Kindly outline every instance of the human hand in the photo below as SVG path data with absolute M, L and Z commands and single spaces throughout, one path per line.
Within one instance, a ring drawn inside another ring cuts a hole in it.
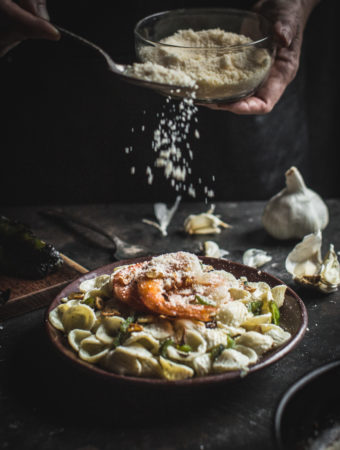
M 0 57 L 3 56 L 10 50 L 24 40 L 29 38 L 38 39 L 58 40 L 60 37 L 59 31 L 48 22 L 49 18 L 45 0 L 20 0 L 18 5 L 10 0 L 0 0 Z
M 254 10 L 264 16 L 272 23 L 274 36 L 277 46 L 277 50 L 274 62 L 270 71 L 267 79 L 254 95 L 229 104 L 221 104 L 203 105 L 212 109 L 229 111 L 236 114 L 248 115 L 251 114 L 266 114 L 272 111 L 288 85 L 294 78 L 298 70 L 304 29 L 309 16 L 312 10 L 319 0 L 260 0 L 254 5 Z

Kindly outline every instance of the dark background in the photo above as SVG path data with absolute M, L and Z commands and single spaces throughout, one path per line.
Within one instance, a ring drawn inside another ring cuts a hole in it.
M 157 125 L 156 113 L 161 111 L 166 99 L 150 91 L 123 83 L 110 74 L 100 56 L 72 40 L 63 37 L 59 42 L 26 41 L 0 60 L 0 104 L 2 113 L 0 139 L 1 160 L 0 203 L 4 205 L 133 201 L 172 201 L 177 194 L 159 172 L 154 171 L 156 177 L 152 186 L 148 185 L 145 169 L 153 164 L 154 154 L 151 145 L 153 131 Z M 273 111 L 265 116 L 236 116 L 230 113 L 199 108 L 197 125 L 202 139 L 192 139 L 194 181 L 199 177 L 216 192 L 216 200 L 265 200 L 284 186 L 284 171 L 294 164 L 300 169 L 308 185 L 325 197 L 340 196 L 336 158 L 336 110 L 338 97 L 338 77 L 335 67 L 338 52 L 337 25 L 334 0 L 323 0 L 314 11 L 307 25 L 299 73 Z M 131 62 L 134 58 L 133 28 L 137 21 L 147 15 L 158 11 L 182 7 L 220 6 L 250 8 L 253 1 L 194 1 L 133 2 L 49 0 L 48 5 L 51 21 L 77 33 L 100 45 L 119 62 Z M 134 151 L 126 156 L 125 146 L 134 146 Z M 136 175 L 130 175 L 131 165 L 136 166 Z M 204 200 L 203 192 L 198 189 L 198 200 Z M 211 182 L 213 173 L 217 181 Z M 133 126 L 137 132 L 130 133 Z M 146 132 L 140 131 L 143 124 Z

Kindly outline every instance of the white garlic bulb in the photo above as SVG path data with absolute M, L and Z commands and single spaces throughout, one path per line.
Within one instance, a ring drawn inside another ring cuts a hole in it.
M 281 191 L 270 199 L 265 207 L 262 218 L 263 226 L 270 235 L 278 239 L 288 239 L 301 238 L 308 234 L 324 229 L 327 225 L 329 220 L 328 208 L 322 199 L 317 193 L 306 187 L 304 180 L 297 168 L 293 166 L 285 172 L 286 182 L 286 187 Z

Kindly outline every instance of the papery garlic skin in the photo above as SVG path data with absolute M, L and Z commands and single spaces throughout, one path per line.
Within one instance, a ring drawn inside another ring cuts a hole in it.
M 268 262 L 272 260 L 272 256 L 268 255 L 266 251 L 259 249 L 252 248 L 245 251 L 242 257 L 242 260 L 243 264 L 256 268 L 258 268 L 262 266 Z
M 325 203 L 317 193 L 306 187 L 304 180 L 297 168 L 293 166 L 285 172 L 286 182 L 286 187 L 281 191 L 270 199 L 265 207 L 262 218 L 262 222 L 264 227 L 269 234 L 275 238 L 283 240 L 288 239 L 302 238 L 307 235 L 323 229 L 328 225 L 329 217 L 328 209 Z
M 167 229 L 176 211 L 181 200 L 181 196 L 177 196 L 176 200 L 174 204 L 171 208 L 167 208 L 167 205 L 164 203 L 154 203 L 154 209 L 155 215 L 158 221 L 158 222 L 153 221 L 148 219 L 142 219 L 142 222 L 155 227 L 161 232 L 162 236 L 167 236 L 168 234 Z
M 320 270 L 321 284 L 320 288 L 325 292 L 333 292 L 337 290 L 340 284 L 340 264 L 338 258 L 334 249 L 334 245 L 330 244 L 329 250 L 324 259 Z
M 204 256 L 210 257 L 221 258 L 230 253 L 228 251 L 220 248 L 216 242 L 209 240 L 211 241 L 205 241 L 203 245 L 204 252 Z
M 321 255 L 322 237 L 321 231 L 305 236 L 301 242 L 296 245 L 286 258 L 285 265 L 287 271 L 291 274 L 294 281 L 306 287 L 317 289 L 325 293 L 330 293 L 338 290 L 340 283 L 340 265 L 333 244 L 330 243 L 329 250 L 323 259 Z
M 305 277 L 312 277 L 318 275 L 322 262 L 321 251 L 322 239 L 322 235 L 320 231 L 306 235 L 301 242 L 296 245 L 287 256 L 285 263 L 286 270 L 293 276 L 293 279 L 301 279 Z

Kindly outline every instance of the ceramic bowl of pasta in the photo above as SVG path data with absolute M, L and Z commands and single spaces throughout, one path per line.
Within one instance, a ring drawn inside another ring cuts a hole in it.
M 297 294 L 275 277 L 244 265 L 221 259 L 202 257 L 186 252 L 176 252 L 157 256 L 123 261 L 106 266 L 84 275 L 67 286 L 52 302 L 46 314 L 46 324 L 48 335 L 55 347 L 71 361 L 108 379 L 155 385 L 192 385 L 226 381 L 245 376 L 274 362 L 292 350 L 303 337 L 307 324 L 307 314 L 304 304 Z

